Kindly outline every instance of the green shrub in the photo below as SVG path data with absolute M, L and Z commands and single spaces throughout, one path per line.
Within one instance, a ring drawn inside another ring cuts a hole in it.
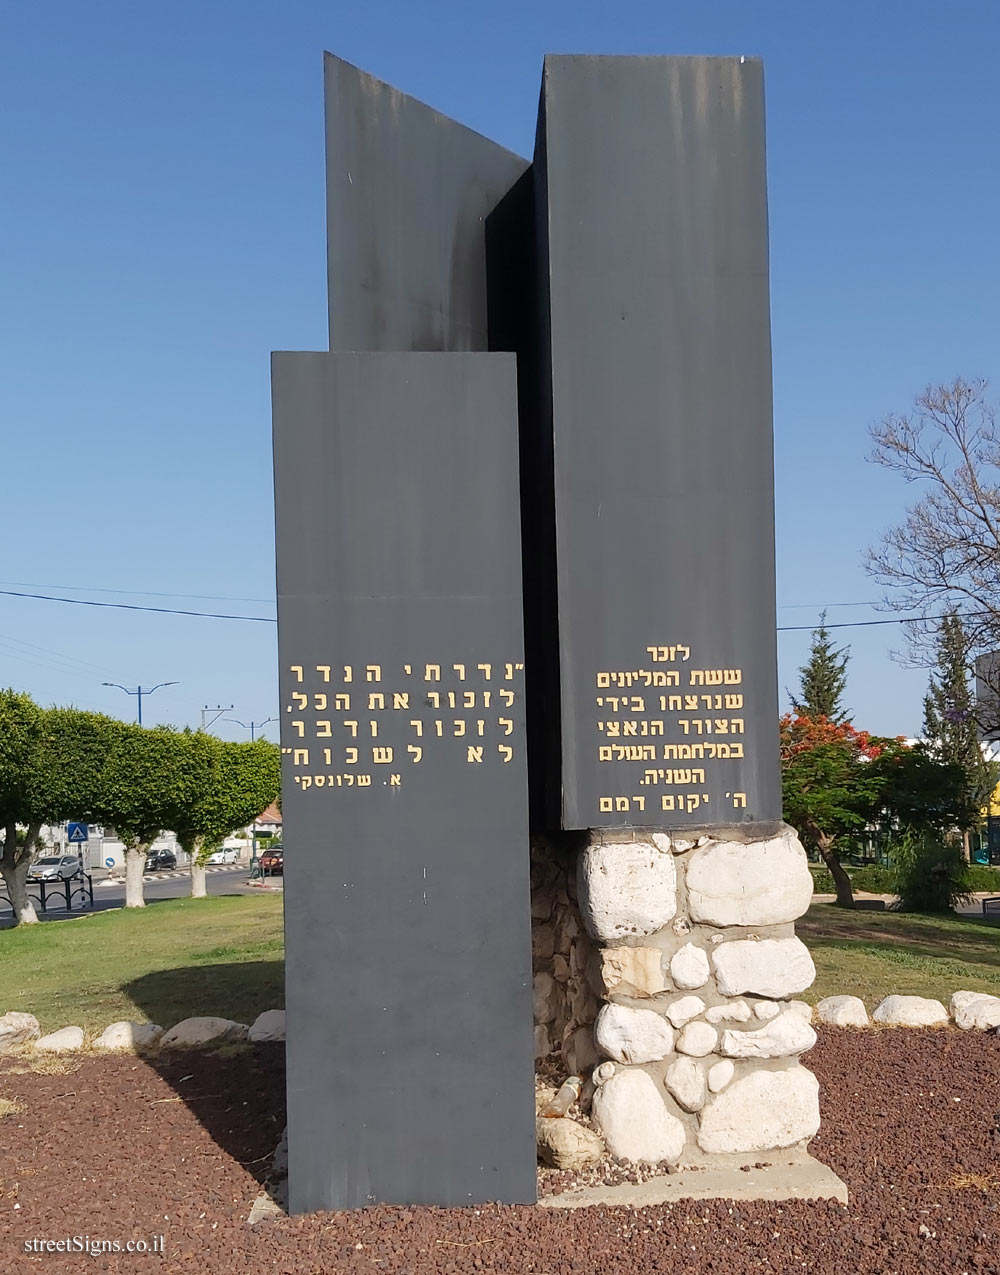
M 939 843 L 930 833 L 907 832 L 895 846 L 893 869 L 894 891 L 900 897 L 896 910 L 932 914 L 950 913 L 956 905 L 968 899 L 967 866 L 960 845 Z
M 874 865 L 869 865 L 850 872 L 854 890 L 878 894 L 884 894 L 895 893 L 895 886 L 894 873 L 890 868 Z
M 835 893 L 835 885 L 832 875 L 825 866 L 817 867 L 813 865 L 811 869 L 813 876 L 813 880 L 814 892 L 818 894 L 826 894 Z
M 1000 869 L 980 864 L 967 864 L 965 872 L 965 887 L 971 891 L 987 891 L 1000 894 Z

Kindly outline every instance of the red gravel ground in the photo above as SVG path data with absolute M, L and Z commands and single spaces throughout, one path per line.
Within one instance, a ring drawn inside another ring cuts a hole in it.
M 26 1074 L 11 1059 L 0 1063 L 0 1100 L 20 1102 L 22 1110 L 0 1117 L 0 1272 L 196 1272 L 200 1275 L 284 1275 L 502 1272 L 508 1275 L 643 1275 L 648 1272 L 835 1272 L 839 1275 L 1000 1273 L 1000 1037 L 952 1030 L 825 1030 L 807 1061 L 821 1080 L 824 1127 L 811 1148 L 848 1182 L 852 1203 L 731 1204 L 723 1201 L 693 1202 L 640 1210 L 592 1209 L 569 1212 L 495 1206 L 472 1210 L 385 1208 L 245 1224 L 282 1127 L 282 1056 L 279 1046 L 227 1056 L 187 1055 L 153 1065 L 130 1058 L 86 1058 L 63 1074 Z M 163 1234 L 164 1255 L 30 1253 L 25 1241 L 81 1236 L 124 1242 Z

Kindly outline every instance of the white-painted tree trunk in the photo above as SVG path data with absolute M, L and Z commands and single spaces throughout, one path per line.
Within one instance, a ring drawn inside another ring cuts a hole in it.
M 125 908 L 140 908 L 145 906 L 144 893 L 144 880 L 143 875 L 148 845 L 140 844 L 133 847 L 125 847 Z
M 192 857 L 191 868 L 191 898 L 203 898 L 207 896 L 207 876 L 205 864 L 198 862 Z
M 20 925 L 38 923 L 39 919 L 32 900 L 27 891 L 27 876 L 32 856 L 26 854 L 21 861 L 12 867 L 8 867 L 6 861 L 0 861 L 0 869 L 6 893 L 10 899 L 14 914 L 15 924 Z

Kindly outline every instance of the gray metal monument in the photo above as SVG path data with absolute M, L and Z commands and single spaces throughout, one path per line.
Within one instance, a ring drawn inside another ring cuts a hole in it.
M 706 943 L 732 919 L 677 920 L 678 847 L 741 843 L 764 877 L 793 863 L 790 898 L 739 915 L 786 944 L 804 891 L 795 847 L 783 858 L 777 751 L 769 318 L 762 66 L 744 58 L 547 57 L 534 158 L 530 163 L 338 59 L 326 55 L 330 353 L 275 354 L 273 372 L 279 635 L 283 718 L 290 1206 L 295 1211 L 388 1203 L 530 1202 L 535 1194 L 528 822 L 537 834 L 581 833 L 581 911 L 592 940 L 607 944 L 588 875 L 608 848 L 661 901 L 654 929 L 625 925 L 626 938 L 666 969 L 684 941 Z M 700 1118 L 663 1096 L 655 1105 L 694 1147 Z M 704 974 L 721 1019 L 728 1003 L 722 975 Z

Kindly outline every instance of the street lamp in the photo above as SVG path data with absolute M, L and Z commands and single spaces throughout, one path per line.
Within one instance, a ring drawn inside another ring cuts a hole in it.
M 140 684 L 136 689 L 131 689 L 116 683 L 107 682 L 103 682 L 102 685 L 123 690 L 126 694 L 137 696 L 138 712 L 138 724 L 142 726 L 142 697 L 150 695 L 157 690 L 164 687 L 178 684 L 177 680 L 158 684 L 150 688 L 143 688 Z
M 254 742 L 256 730 L 260 729 L 267 724 L 278 720 L 277 718 L 273 717 L 255 723 L 252 719 L 248 724 L 237 719 L 223 719 L 226 721 L 240 726 L 245 729 L 249 729 L 251 734 L 251 742 Z

